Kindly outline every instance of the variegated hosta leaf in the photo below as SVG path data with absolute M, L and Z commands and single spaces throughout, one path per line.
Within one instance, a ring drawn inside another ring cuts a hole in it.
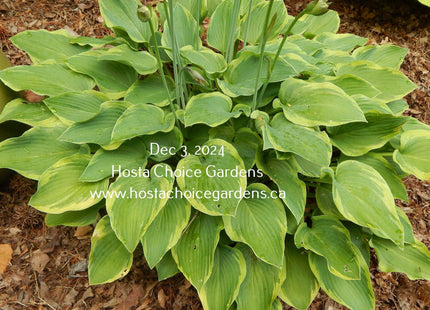
M 305 126 L 315 126 L 319 125 L 334 126 L 354 122 L 365 122 L 366 120 L 362 112 L 356 102 L 341 89 L 337 86 L 327 82 L 317 83 L 312 83 L 293 78 L 289 78 L 282 83 L 279 95 L 278 106 L 282 107 L 285 117 L 294 123 Z
M 138 8 L 142 4 L 137 0 L 120 1 L 116 0 L 100 0 L 99 3 L 101 14 L 106 25 L 108 27 L 115 31 L 125 31 L 132 40 L 136 42 L 149 42 L 150 38 L 150 31 L 148 23 L 143 23 L 138 17 L 137 12 Z M 153 20 L 152 20 L 153 24 L 159 24 Z
M 108 151 L 101 148 L 97 150 L 80 178 L 81 181 L 86 182 L 95 182 L 106 178 L 113 177 L 112 167 L 119 168 L 120 165 L 122 169 L 131 169 L 146 166 L 148 155 L 144 142 L 138 138 L 124 142 L 117 150 Z
M 72 226 L 85 226 L 93 224 L 97 220 L 98 214 L 99 209 L 104 206 L 103 200 L 90 208 L 78 211 L 70 211 L 58 214 L 46 214 L 45 218 L 45 222 L 47 226 L 56 226 L 61 225 L 74 227 Z
M 250 15 L 246 14 L 241 22 L 240 37 L 241 41 L 245 39 L 245 33 L 247 34 L 246 38 L 249 43 L 256 45 L 260 40 L 264 28 L 264 24 L 269 7 L 269 2 L 263 1 L 253 7 Z M 271 23 L 270 30 L 264 33 L 268 41 L 276 39 L 282 32 L 287 22 L 287 11 L 283 1 L 277 0 L 273 2 L 269 18 L 269 23 Z M 249 21 L 249 29 L 247 29 L 247 24 Z M 274 21 L 273 24 L 270 22 Z
M 110 225 L 109 217 L 106 215 L 98 222 L 91 239 L 91 250 L 89 258 L 88 272 L 89 282 L 92 285 L 112 282 L 126 275 L 129 271 L 131 267 L 133 259 L 133 254 L 127 251 L 123 244 L 118 240 Z
M 37 64 L 53 60 L 59 63 L 68 58 L 76 54 L 87 51 L 92 48 L 89 46 L 84 46 L 74 45 L 70 43 L 70 40 L 74 38 L 70 33 L 63 29 L 50 32 L 44 29 L 38 30 L 29 30 L 21 32 L 11 38 L 12 43 L 19 48 L 27 52 L 33 63 Z
M 327 32 L 320 34 L 314 38 L 314 40 L 322 43 L 326 48 L 334 50 L 340 50 L 342 51 L 351 52 L 354 48 L 365 45 L 368 41 L 368 39 L 353 34 L 341 33 L 343 34 L 338 34 Z
M 115 149 L 121 144 L 113 143 L 111 138 L 114 127 L 120 117 L 130 104 L 123 101 L 107 101 L 102 104 L 100 112 L 96 116 L 85 122 L 75 123 L 70 127 L 61 135 L 60 140 L 79 144 L 88 143 L 93 143 L 98 144 L 107 149 Z
M 175 121 L 173 113 L 165 113 L 161 108 L 148 104 L 135 104 L 137 105 L 132 105 L 127 108 L 118 120 L 115 125 L 112 132 L 112 141 L 121 141 L 143 135 L 150 135 L 159 132 L 169 132 L 174 128 Z
M 247 96 L 253 95 L 255 91 L 256 77 L 260 58 L 258 52 L 246 51 L 242 51 L 240 55 L 229 64 L 227 69 L 223 75 L 223 80 L 217 80 L 218 85 L 223 92 L 230 97 Z M 270 78 L 270 82 L 277 82 L 282 81 L 297 74 L 296 70 L 287 62 L 283 58 L 279 58 Z M 264 59 L 263 64 L 263 68 L 267 68 L 271 64 L 274 59 L 274 55 L 267 55 Z M 261 87 L 267 78 L 267 70 L 262 70 L 258 83 L 258 87 Z
M 179 3 L 175 3 L 173 11 L 169 13 L 173 15 L 173 29 L 175 36 L 176 45 L 179 49 L 190 44 L 194 49 L 198 49 L 203 45 L 199 36 L 199 27 L 196 21 L 189 11 L 183 6 Z M 166 49 L 167 54 L 171 55 L 172 46 L 173 41 L 171 35 L 171 30 L 168 22 L 165 20 L 163 29 L 164 29 L 161 40 L 163 47 L 170 50 L 168 52 Z
M 306 310 L 310 305 L 317 294 L 320 287 L 310 268 L 308 260 L 308 253 L 305 251 L 297 249 L 292 238 L 287 238 L 285 251 L 286 265 L 286 277 L 278 296 L 285 302 L 294 307 L 300 310 Z
M 155 72 L 158 67 L 157 63 L 157 59 L 146 51 L 135 51 L 131 49 L 128 45 L 124 44 L 109 49 L 98 57 L 102 60 L 107 60 L 124 64 L 125 65 L 133 67 L 139 74 L 144 75 L 150 74 Z
M 365 60 L 370 61 L 379 65 L 382 67 L 386 67 L 394 69 L 399 70 L 402 63 L 405 57 L 408 52 L 408 50 L 399 46 L 388 44 L 382 45 L 370 45 L 361 47 L 355 50 L 352 55 L 358 60 Z
M 61 159 L 46 170 L 40 177 L 37 192 L 30 198 L 29 205 L 43 212 L 57 214 L 69 211 L 76 211 L 83 210 L 92 206 L 104 198 L 96 194 L 106 190 L 109 183 L 108 179 L 92 183 L 79 182 L 79 178 L 90 160 L 91 156 L 86 154 L 75 154 L 75 155 Z
M 215 252 L 219 239 L 219 234 L 223 227 L 222 220 L 218 217 L 210 216 L 203 214 L 199 214 L 191 221 L 189 226 L 183 234 L 178 242 L 172 249 L 172 255 L 182 273 L 192 284 L 199 291 L 209 278 L 213 269 Z
M 404 240 L 403 227 L 397 214 L 393 196 L 388 185 L 379 173 L 373 168 L 360 162 L 351 160 L 343 161 L 337 168 L 335 176 L 333 180 L 333 196 L 335 204 L 342 215 L 349 220 L 361 226 L 370 228 L 376 235 L 393 240 L 397 245 L 403 245 Z
M 331 159 L 331 145 L 328 136 L 323 132 L 318 132 L 313 129 L 294 124 L 287 120 L 282 113 L 277 113 L 269 124 L 265 121 L 262 128 L 263 132 L 264 149 L 273 148 L 276 150 L 283 152 L 290 152 L 298 155 L 311 162 L 316 164 L 321 167 L 328 167 Z M 302 143 L 302 141 L 306 141 L 306 143 Z
M 416 239 L 414 243 L 405 245 L 403 249 L 397 246 L 389 240 L 376 237 L 373 237 L 370 242 L 371 247 L 374 248 L 378 257 L 379 269 L 384 272 L 401 272 L 406 274 L 411 280 L 422 279 L 430 280 L 430 253 L 425 244 Z
M 60 159 L 70 156 L 79 152 L 80 146 L 75 144 L 56 140 L 64 130 L 64 128 L 55 128 L 35 127 L 25 132 L 22 136 L 8 139 L 0 143 L 0 167 L 12 169 L 16 171 L 25 177 L 37 180 L 43 172 Z
M 188 175 L 182 175 L 177 178 L 178 185 L 183 192 L 190 192 L 187 198 L 190 202 L 192 206 L 202 212 L 212 215 L 235 215 L 237 207 L 242 197 L 237 193 L 244 192 L 246 187 L 247 177 L 243 173 L 245 168 L 242 160 L 234 147 L 229 143 L 220 139 L 211 139 L 203 146 L 207 146 L 212 154 L 196 156 L 197 155 L 190 155 L 180 160 L 177 166 L 177 170 L 189 171 Z M 242 171 L 242 173 L 229 174 L 235 170 Z M 226 192 L 233 192 L 233 194 L 225 195 Z M 203 195 L 206 191 L 210 195 Z M 221 150 L 225 155 L 220 155 Z M 195 175 L 200 172 L 200 176 Z
M 379 148 L 386 144 L 391 139 L 399 133 L 402 125 L 408 120 L 403 117 L 397 117 L 387 114 L 366 114 L 367 123 L 353 123 L 335 127 L 328 128 L 328 132 L 333 145 L 340 149 L 345 155 L 352 156 L 360 156 L 365 154 L 371 150 Z
M 243 244 L 238 243 L 236 248 L 240 250 L 246 261 L 246 276 L 240 287 L 238 295 L 236 298 L 237 310 L 271 310 L 272 304 L 279 292 L 282 284 L 286 277 L 286 272 L 285 267 L 281 269 L 272 265 L 267 264 L 258 258 L 253 254 L 252 250 Z
M 198 51 L 191 46 L 184 46 L 180 51 L 181 56 L 182 56 L 189 62 L 202 68 L 207 74 L 211 75 L 215 75 L 222 72 L 226 71 L 227 64 L 223 56 L 206 47 L 201 47 Z
M 366 164 L 374 168 L 382 176 L 389 186 L 394 198 L 403 200 L 408 202 L 408 195 L 405 186 L 393 167 L 391 163 L 384 158 L 383 155 L 375 152 L 370 152 L 365 155 L 359 157 L 349 158 Z
M 327 266 L 331 273 L 338 277 L 348 280 L 355 280 L 360 279 L 360 265 L 359 260 L 360 252 L 351 241 L 349 232 L 340 221 L 330 216 L 325 215 L 321 216 L 314 216 L 311 218 L 312 226 L 308 228 L 307 223 L 302 223 L 295 234 L 295 243 L 298 248 L 303 247 L 323 257 L 327 260 Z
M 168 201 L 168 192 L 172 190 L 174 180 L 170 166 L 163 164 L 157 164 L 151 169 L 149 178 L 145 176 L 129 177 L 121 176 L 113 183 L 109 186 L 109 194 L 106 198 L 106 209 L 111 221 L 112 228 L 119 239 L 130 252 L 133 252 L 144 234 L 157 215 Z
M 66 63 L 72 70 L 89 76 L 93 78 L 101 92 L 107 95 L 111 99 L 118 99 L 124 96 L 129 89 L 137 79 L 137 72 L 130 66 L 117 62 L 100 59 L 100 57 L 106 54 L 107 50 L 105 49 L 99 49 L 97 50 L 92 50 L 72 57 L 67 60 Z
M 292 160 L 280 160 L 274 157 L 273 153 L 267 155 L 261 154 L 257 162 L 257 166 L 276 183 L 280 191 L 284 191 L 285 195 L 282 199 L 294 216 L 297 222 L 299 222 L 303 216 L 305 210 L 306 198 L 306 186 L 304 182 L 299 179 L 297 174 L 298 172 Z
M 181 236 L 184 229 L 187 225 L 189 221 L 191 212 L 191 207 L 188 201 L 183 198 L 170 198 L 149 226 L 141 239 L 144 254 L 150 268 L 152 268 L 159 263 L 165 254 L 177 243 Z
M 75 72 L 69 69 L 64 64 L 41 64 L 39 65 L 10 67 L 0 71 L 0 80 L 9 87 L 15 91 L 30 90 L 40 95 L 54 96 L 69 92 L 90 90 L 95 86 L 94 82 L 91 78 Z
M 175 261 L 172 256 L 171 251 L 168 251 L 163 257 L 160 262 L 156 265 L 156 268 L 158 276 L 158 280 L 161 281 L 171 277 L 175 275 L 180 272 Z
M 149 153 L 151 159 L 158 162 L 162 162 L 173 156 L 180 150 L 183 145 L 183 136 L 181 131 L 178 127 L 174 127 L 172 131 L 166 133 L 160 132 L 150 135 L 139 137 L 144 142 Z
M 157 106 L 162 107 L 169 105 L 168 94 L 160 76 L 158 75 L 151 75 L 142 80 L 138 80 L 134 83 L 125 96 L 125 100 L 134 104 L 149 103 L 153 104 Z M 170 76 L 165 76 L 167 84 L 169 88 L 170 92 L 170 96 L 174 99 L 174 82 Z
M 399 165 L 401 169 L 416 176 L 421 179 L 426 180 L 430 180 L 430 131 L 426 130 L 411 130 L 403 133 L 400 138 L 401 144 L 399 149 L 394 152 L 393 157 L 394 161 Z
M 185 126 L 191 126 L 200 123 L 205 124 L 211 127 L 216 127 L 229 120 L 230 118 L 239 116 L 241 112 L 231 112 L 232 106 L 232 101 L 230 97 L 218 92 L 214 92 L 210 93 L 204 93 L 193 96 L 187 104 L 185 112 Z
M 51 112 L 44 103 L 31 103 L 27 102 L 20 98 L 13 100 L 6 104 L 2 111 L 0 115 L 0 123 L 11 120 L 17 121 L 34 127 L 64 127 L 65 125 L 54 115 Z
M 227 50 L 230 37 L 225 34 L 230 33 L 231 25 L 233 18 L 234 11 L 233 9 L 234 5 L 234 1 L 230 0 L 224 0 L 219 3 L 216 8 L 212 15 L 208 26 L 207 35 L 207 41 L 210 46 L 218 50 L 223 53 Z M 237 39 L 239 35 L 239 19 L 237 19 L 236 22 L 237 27 L 236 27 L 233 38 Z
M 339 76 L 346 74 L 355 75 L 369 82 L 381 92 L 376 98 L 382 99 L 387 101 L 391 101 L 402 98 L 417 87 L 402 73 L 400 71 L 382 67 L 375 64 L 369 61 L 361 61 L 356 61 L 349 64 L 341 64 L 337 66 L 336 75 Z
M 251 247 L 257 257 L 268 263 L 278 267 L 282 267 L 284 255 L 284 242 L 287 229 L 286 217 L 283 204 L 279 198 L 272 198 L 270 189 L 264 185 L 259 183 L 255 183 L 248 186 L 247 191 L 250 193 L 248 197 L 244 196 L 239 205 L 235 216 L 224 216 L 223 219 L 226 232 L 233 241 L 243 242 Z
M 312 81 L 323 82 L 329 82 L 337 86 L 343 90 L 347 95 L 351 96 L 362 95 L 367 97 L 372 98 L 381 93 L 378 89 L 377 89 L 370 83 L 363 79 L 356 76 L 346 74 L 338 77 L 325 76 L 317 77 L 316 79 L 312 79 Z M 358 104 L 362 111 L 360 104 L 355 100 Z
M 204 309 L 210 310 L 223 309 L 228 309 L 234 301 L 239 291 L 240 286 L 244 279 L 246 274 L 246 263 L 242 253 L 238 249 L 223 245 L 219 245 L 215 251 L 213 267 L 211 274 L 209 278 L 199 291 L 199 296 L 203 305 Z
M 371 283 L 368 267 L 361 256 L 360 259 L 360 280 L 346 280 L 333 275 L 329 270 L 325 258 L 310 251 L 309 256 L 309 262 L 311 269 L 322 288 L 327 294 L 331 298 L 337 302 L 346 306 L 351 309 L 358 310 L 375 310 L 375 299 Z
M 61 119 L 65 119 L 66 121 L 77 122 L 84 122 L 89 120 L 95 116 L 100 112 L 100 107 L 103 102 L 109 101 L 109 98 L 101 92 L 90 90 L 90 91 L 66 93 L 58 96 L 47 98 L 43 101 L 51 111 L 54 114 Z

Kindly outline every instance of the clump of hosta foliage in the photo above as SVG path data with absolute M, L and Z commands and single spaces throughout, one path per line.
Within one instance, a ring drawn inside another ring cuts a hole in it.
M 430 127 L 402 114 L 408 106 L 402 98 L 416 87 L 399 69 L 407 50 L 393 45 L 366 45 L 368 39 L 349 34 L 338 34 L 339 18 L 337 13 L 328 9 L 325 1 L 314 1 L 295 18 L 289 15 L 282 1 L 242 0 L 181 0 L 160 3 L 154 8 L 147 8 L 136 0 L 98 0 L 106 26 L 113 30 L 114 35 L 102 38 L 74 37 L 65 31 L 25 31 L 13 37 L 12 42 L 30 55 L 34 65 L 9 68 L 0 72 L 0 79 L 15 91 L 30 90 L 46 98 L 40 103 L 31 103 L 19 98 L 10 102 L 0 116 L 1 121 L 14 120 L 33 126 L 20 137 L 9 139 L 0 144 L 0 164 L 36 181 L 39 187 L 28 204 L 46 214 L 46 224 L 76 226 L 96 223 L 89 261 L 89 282 L 95 284 L 113 281 L 129 273 L 134 251 L 142 251 L 150 267 L 156 267 L 160 281 L 181 271 L 197 290 L 205 309 L 280 309 L 280 300 L 299 309 L 306 309 L 321 287 L 330 297 L 352 309 L 372 309 L 376 306 L 369 271 L 370 247 L 376 251 L 380 270 L 403 272 L 411 279 L 430 279 L 430 254 L 425 245 L 415 238 L 408 218 L 395 204 L 394 199 L 409 200 L 401 178 L 411 174 L 421 179 L 430 179 Z M 202 42 L 202 20 L 210 17 L 207 29 L 207 44 Z M 181 198 L 177 193 L 209 193 Z M 174 199 L 159 193 L 173 193 Z

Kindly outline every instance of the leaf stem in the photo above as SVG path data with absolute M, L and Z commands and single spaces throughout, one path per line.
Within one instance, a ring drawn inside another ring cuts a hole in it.
M 177 125 L 180 130 L 181 126 L 176 114 L 175 107 L 174 107 L 169 88 L 165 77 L 163 64 L 161 58 L 158 47 L 158 45 L 157 41 L 155 37 L 155 31 L 151 21 L 149 21 L 149 25 L 152 36 L 154 39 L 154 44 L 155 52 L 158 63 L 160 76 L 161 76 L 162 82 L 166 90 L 170 107 L 174 116 Z
M 261 36 L 260 41 L 259 62 L 257 70 L 255 86 L 255 91 L 254 93 L 252 107 L 251 112 L 252 112 L 256 109 L 257 105 L 257 99 L 259 86 L 259 82 L 262 69 L 263 65 L 264 55 L 265 46 L 267 39 L 267 34 L 266 32 L 270 17 L 270 14 L 273 6 L 274 0 L 270 0 L 269 3 L 268 9 L 265 18 L 264 25 Z
M 247 39 L 249 31 L 252 7 L 253 5 L 253 0 L 250 0 L 249 6 L 247 14 L 247 19 L 245 29 L 243 44 L 243 47 L 246 47 L 247 43 Z
M 237 21 L 240 10 L 240 8 L 241 0 L 235 0 L 234 3 L 232 19 L 230 24 L 230 28 L 229 39 L 226 51 L 226 59 L 227 63 L 231 62 L 233 58 L 233 54 L 236 29 L 237 25 Z
M 290 24 L 288 28 L 284 34 L 283 38 L 279 46 L 272 65 L 270 70 L 269 70 L 268 74 L 261 91 L 260 98 L 261 99 L 268 85 L 272 74 L 275 68 L 276 63 L 279 57 L 283 47 L 291 31 L 300 18 L 306 14 L 306 12 L 305 11 L 301 11 L 294 19 L 292 23 Z

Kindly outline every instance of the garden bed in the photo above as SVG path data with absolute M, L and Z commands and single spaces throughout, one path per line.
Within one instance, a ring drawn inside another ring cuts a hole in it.
M 159 283 L 156 274 L 145 264 L 142 253 L 138 251 L 132 270 L 124 279 L 111 284 L 89 287 L 86 275 L 87 260 L 89 253 L 92 227 L 74 228 L 57 227 L 49 228 L 44 225 L 43 214 L 27 206 L 28 198 L 35 192 L 36 183 L 14 174 L 0 191 L 0 244 L 9 245 L 13 252 L 12 260 L 0 278 L 0 309 L 9 309 L 201 309 L 196 291 L 181 275 Z M 401 70 L 419 87 L 406 98 L 411 108 L 406 112 L 430 125 L 430 31 L 430 9 L 413 2 L 397 1 L 364 1 L 342 0 L 331 6 L 339 12 L 342 22 L 341 31 L 351 33 L 370 38 L 370 43 L 391 43 L 411 49 Z M 3 0 L 0 6 L 0 46 L 15 65 L 31 63 L 27 56 L 12 45 L 9 40 L 11 36 L 23 30 L 44 28 L 50 30 L 66 28 L 81 35 L 101 37 L 109 32 L 103 26 L 96 1 L 36 0 Z M 371 273 L 378 309 L 429 309 L 430 299 L 430 283 L 423 281 L 409 281 L 405 275 L 395 273 L 387 274 L 379 272 L 374 258 Z M 430 247 L 430 182 L 423 182 L 409 176 L 405 181 L 408 191 L 410 203 L 397 203 L 409 215 L 416 237 Z M 310 309 L 345 309 L 320 293 Z M 290 12 L 297 13 L 304 5 L 305 1 L 285 1 Z

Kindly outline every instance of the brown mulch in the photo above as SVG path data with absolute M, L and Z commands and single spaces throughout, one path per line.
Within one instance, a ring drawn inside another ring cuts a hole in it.
M 125 278 L 110 284 L 89 286 L 86 271 L 86 265 L 89 253 L 92 228 L 46 227 L 41 213 L 27 206 L 29 198 L 36 188 L 36 183 L 15 174 L 0 191 L 0 245 L 8 245 L 12 252 L 12 259 L 2 275 L 0 259 L 0 309 L 201 309 L 196 292 L 182 276 L 177 276 L 158 283 L 156 273 L 145 264 L 141 249 L 136 251 L 133 268 Z M 340 0 L 333 3 L 332 8 L 338 11 L 342 20 L 341 31 L 368 37 L 371 43 L 391 43 L 411 49 L 402 67 L 403 71 L 419 88 L 406 98 L 410 106 L 407 113 L 430 125 L 430 9 L 420 5 L 415 1 L 368 0 L 364 1 Z M 44 28 L 50 31 L 66 27 L 80 35 L 102 37 L 110 32 L 103 27 L 96 0 L 0 0 L 0 46 L 14 64 L 30 64 L 28 57 L 9 42 L 11 36 L 23 30 Z M 379 271 L 374 256 L 372 260 L 371 274 L 377 301 L 377 309 L 430 309 L 430 283 L 423 281 L 409 281 L 405 275 L 397 273 L 386 274 Z M 417 238 L 430 247 L 430 182 L 420 181 L 413 177 L 405 178 L 410 203 L 397 203 L 409 216 Z M 345 309 L 329 299 L 325 294 L 320 293 L 310 309 Z M 288 9 L 295 14 L 304 6 L 305 1 L 285 0 Z

